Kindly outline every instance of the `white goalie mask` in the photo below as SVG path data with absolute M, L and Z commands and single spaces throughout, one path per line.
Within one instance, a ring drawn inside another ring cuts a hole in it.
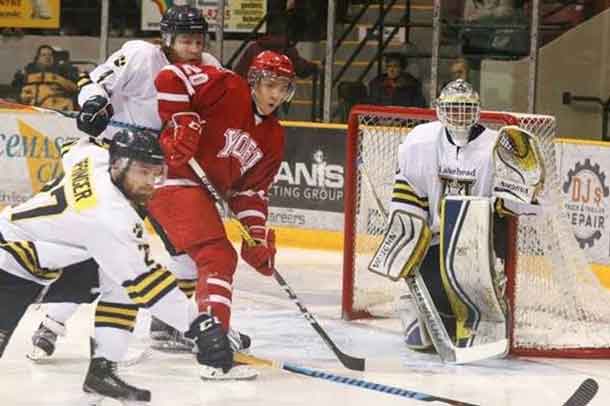
M 455 144 L 459 146 L 463 146 L 467 143 L 471 128 L 479 121 L 480 113 L 480 100 L 478 94 L 469 83 L 460 78 L 449 83 L 442 89 L 441 93 L 436 102 L 436 110 L 438 119 L 449 132 Z

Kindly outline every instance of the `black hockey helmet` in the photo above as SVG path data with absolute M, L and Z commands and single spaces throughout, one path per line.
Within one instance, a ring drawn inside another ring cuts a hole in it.
M 164 156 L 155 133 L 147 130 L 140 130 L 134 131 L 125 129 L 115 133 L 109 149 L 110 160 L 111 164 L 120 158 L 127 158 L 130 160 L 138 161 L 151 164 L 160 165 L 164 164 Z
M 168 8 L 161 18 L 160 25 L 160 29 L 164 45 L 170 47 L 174 37 L 177 34 L 195 34 L 200 33 L 205 36 L 208 31 L 208 25 L 200 9 L 186 5 L 180 5 Z

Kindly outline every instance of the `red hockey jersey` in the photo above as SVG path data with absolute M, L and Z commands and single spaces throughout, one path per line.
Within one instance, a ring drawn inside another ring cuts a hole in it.
M 205 123 L 197 152 L 194 157 L 202 167 L 217 191 L 227 199 L 232 210 L 241 221 L 248 226 L 265 224 L 267 216 L 268 198 L 267 194 L 283 158 L 284 142 L 284 131 L 276 117 L 269 116 L 262 119 L 255 117 L 250 87 L 246 81 L 231 71 L 203 65 L 176 64 L 167 66 L 161 70 L 155 81 L 158 97 L 159 113 L 163 123 L 167 123 L 175 112 L 197 112 Z M 198 183 L 198 178 L 188 165 L 169 169 L 168 178 L 190 179 Z

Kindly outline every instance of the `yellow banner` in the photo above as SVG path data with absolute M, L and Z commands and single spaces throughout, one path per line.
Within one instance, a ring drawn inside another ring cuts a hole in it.
M 59 28 L 60 20 L 60 4 L 61 0 L 0 0 L 0 27 L 39 28 Z

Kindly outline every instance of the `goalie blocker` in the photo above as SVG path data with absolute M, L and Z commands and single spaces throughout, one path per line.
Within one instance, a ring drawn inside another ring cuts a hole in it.
M 504 298 L 505 279 L 502 265 L 497 263 L 492 247 L 493 231 L 492 199 L 480 197 L 454 197 L 444 198 L 441 208 L 442 223 L 440 235 L 440 269 L 426 269 L 421 272 L 441 272 L 442 283 L 455 317 L 455 325 L 448 329 L 456 334 L 450 334 L 420 273 L 419 267 L 428 249 L 431 233 L 423 219 L 405 212 L 397 211 L 393 213 L 385 235 L 369 266 L 371 271 L 394 280 L 405 278 L 418 310 L 417 318 L 420 324 L 420 335 L 424 338 L 430 338 L 437 352 L 445 363 L 465 363 L 505 355 L 509 350 L 507 308 Z

